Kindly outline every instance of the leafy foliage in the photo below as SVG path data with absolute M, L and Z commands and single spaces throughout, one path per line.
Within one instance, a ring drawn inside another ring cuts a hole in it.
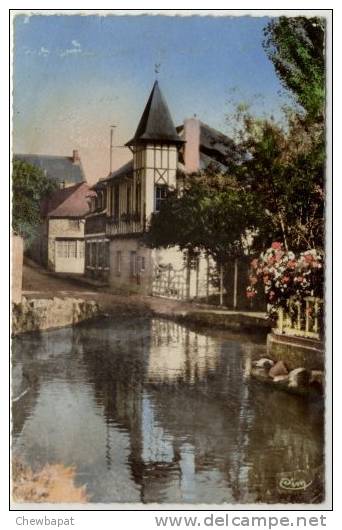
M 182 250 L 187 250 L 191 256 L 200 251 L 204 251 L 215 259 L 218 264 L 224 264 L 228 258 L 241 255 L 246 247 L 246 237 L 249 231 L 254 231 L 259 215 L 260 209 L 254 204 L 254 196 L 237 185 L 235 181 L 226 176 L 214 174 L 208 175 L 202 175 L 194 176 L 188 180 L 185 188 L 180 195 L 175 191 L 170 192 L 167 199 L 162 204 L 160 211 L 153 215 L 147 237 L 147 242 L 150 246 L 163 247 L 178 245 Z
M 324 244 L 324 169 L 325 160 L 323 127 L 319 125 L 308 127 L 306 122 L 294 114 L 289 119 L 288 131 L 284 130 L 272 120 L 258 120 L 247 114 L 243 117 L 240 149 L 246 153 L 244 163 L 235 165 L 234 173 L 239 182 L 254 194 L 264 212 L 267 221 L 258 225 L 259 247 L 263 248 L 275 240 L 282 240 L 286 248 L 291 248 L 296 251 L 314 248 L 322 248 Z
M 324 48 L 325 30 L 324 19 L 316 17 L 283 17 L 270 21 L 264 30 L 265 39 L 263 43 L 264 48 L 269 58 L 273 63 L 277 74 L 285 87 L 291 91 L 297 101 L 305 110 L 308 116 L 323 119 L 325 96 L 325 67 Z
M 13 230 L 23 236 L 25 240 L 30 240 L 33 236 L 36 228 L 40 222 L 40 206 L 42 199 L 56 189 L 56 184 L 50 181 L 39 168 L 22 161 L 13 161 L 12 186 L 12 224 Z

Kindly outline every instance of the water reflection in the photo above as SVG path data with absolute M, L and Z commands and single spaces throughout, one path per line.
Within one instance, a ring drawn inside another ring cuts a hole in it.
M 167 320 L 126 319 L 121 321 L 105 320 L 75 328 L 19 337 L 13 342 L 13 396 L 18 398 L 13 407 L 13 448 L 35 468 L 47 462 L 58 462 L 76 466 L 78 484 L 86 484 L 92 502 L 224 503 L 279 502 L 322 502 L 323 424 L 323 404 L 319 401 L 311 401 L 282 393 L 252 382 L 247 377 L 246 364 L 261 346 L 247 337 L 236 337 L 223 333 L 196 331 Z M 302 491 L 286 490 L 280 486 L 282 480 L 300 472 L 311 485 Z

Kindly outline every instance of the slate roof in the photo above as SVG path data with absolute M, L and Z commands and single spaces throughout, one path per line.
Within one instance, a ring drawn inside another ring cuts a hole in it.
M 200 153 L 200 167 L 199 169 L 203 171 L 209 168 L 213 168 L 212 169 L 223 173 L 227 172 L 228 168 L 227 166 L 221 163 L 215 159 L 204 154 L 205 153 Z M 187 173 L 185 167 L 185 166 L 182 160 L 180 160 L 177 165 L 177 169 L 179 173 L 184 175 L 184 177 Z
M 48 155 L 26 154 L 14 154 L 14 160 L 24 161 L 41 169 L 47 176 L 50 180 L 55 181 L 58 185 L 64 182 L 75 183 L 85 182 L 85 177 L 81 161 L 74 163 L 72 157 Z
M 96 185 L 110 180 L 114 178 L 119 178 L 133 176 L 133 158 L 116 170 L 112 172 L 109 176 L 100 180 Z
M 214 161 L 219 162 L 224 167 L 226 167 L 227 162 L 230 158 L 236 160 L 237 154 L 234 141 L 230 138 L 221 132 L 200 121 L 200 153 L 209 157 Z M 181 138 L 184 136 L 184 124 L 177 127 L 177 131 Z
M 217 159 L 221 159 L 220 154 L 224 159 L 220 161 L 226 161 L 227 158 L 235 157 L 236 155 L 235 142 L 230 138 L 222 133 L 202 122 L 201 121 L 200 134 L 200 145 L 201 151 L 205 153 L 211 157 L 215 152 L 218 154 Z
M 178 135 L 166 102 L 161 92 L 157 81 L 155 81 L 154 85 L 141 118 L 134 137 L 126 144 L 127 146 L 136 144 L 137 142 L 160 141 L 181 144 L 183 142 Z
M 96 196 L 96 192 L 92 191 L 87 183 L 84 182 L 58 190 L 42 203 L 41 212 L 44 217 L 55 218 L 59 218 L 63 217 L 68 218 L 82 218 L 89 212 L 89 198 L 92 196 Z

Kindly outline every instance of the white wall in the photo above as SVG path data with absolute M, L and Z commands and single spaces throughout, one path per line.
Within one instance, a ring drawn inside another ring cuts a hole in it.
M 82 240 L 82 244 L 84 245 L 84 228 L 85 224 L 84 219 L 75 220 L 63 218 L 64 219 L 49 219 L 48 234 L 48 269 L 58 272 L 84 273 L 84 265 L 85 263 L 83 250 L 83 257 L 71 258 L 58 258 L 56 254 L 56 238 L 70 239 L 75 238 Z
M 110 269 L 109 282 L 111 286 L 128 290 L 142 292 L 148 294 L 150 293 L 152 272 L 151 250 L 145 246 L 141 245 L 138 238 L 118 238 L 111 241 L 109 247 L 109 259 Z M 137 273 L 133 278 L 131 274 L 131 252 L 136 252 L 137 262 Z M 121 251 L 121 271 L 117 272 L 117 252 Z M 142 258 L 145 260 L 145 270 L 141 270 Z

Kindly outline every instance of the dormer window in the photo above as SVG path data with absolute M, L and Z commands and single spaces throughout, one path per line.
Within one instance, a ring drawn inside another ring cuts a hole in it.
M 155 188 L 155 211 L 160 211 L 162 202 L 166 199 L 168 189 L 166 185 L 156 185 Z

